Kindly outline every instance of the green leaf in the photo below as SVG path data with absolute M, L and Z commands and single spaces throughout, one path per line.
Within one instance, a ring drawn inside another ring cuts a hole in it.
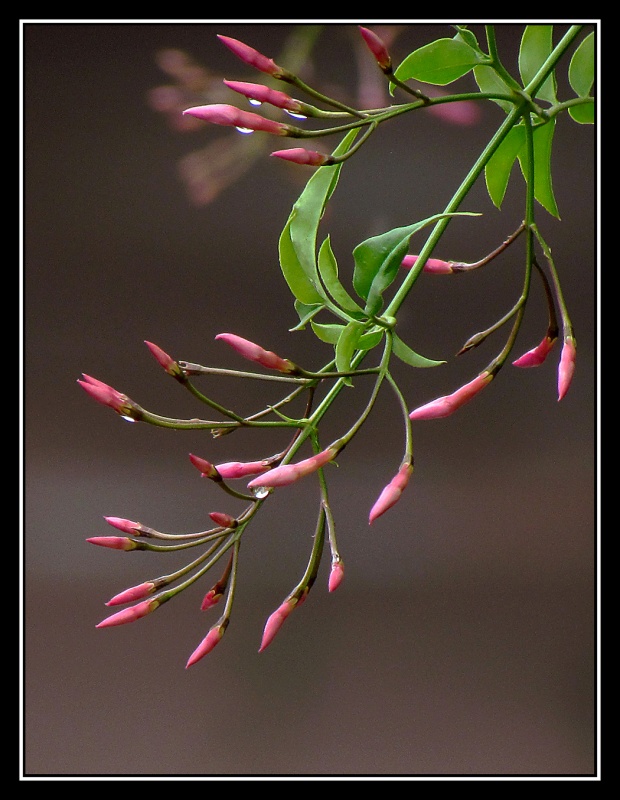
M 474 215 L 468 212 L 458 212 L 454 214 L 438 214 L 408 226 L 396 228 L 383 234 L 368 239 L 356 246 L 353 252 L 355 263 L 353 282 L 354 288 L 359 297 L 367 301 L 366 312 L 373 315 L 378 312 L 382 303 L 382 294 L 396 278 L 402 261 L 409 247 L 409 240 L 414 233 L 427 225 L 449 216 Z
M 307 305 L 298 300 L 296 300 L 294 305 L 300 319 L 299 323 L 295 327 L 288 329 L 291 331 L 303 330 L 309 321 L 313 319 L 325 306 L 321 303 Z
M 342 164 L 321 167 L 313 174 L 293 208 L 279 240 L 279 253 L 281 270 L 294 296 L 304 304 L 315 304 L 327 300 L 319 279 L 316 258 L 316 241 L 318 226 L 328 200 L 335 189 Z M 337 155 L 346 151 L 357 134 L 355 129 L 346 135 L 334 152 Z
M 438 85 L 446 85 L 465 75 L 485 58 L 461 39 L 443 38 L 430 43 L 409 54 L 398 67 L 394 73 L 397 78 L 402 81 L 413 79 L 426 83 Z
M 395 333 L 393 334 L 392 351 L 400 360 L 413 367 L 420 368 L 425 368 L 438 366 L 447 362 L 444 361 L 432 360 L 420 355 L 414 351 L 395 334 Z
M 334 323 L 319 323 L 312 320 L 311 327 L 316 335 L 320 340 L 333 345 L 336 345 L 342 333 L 346 326 Z M 361 350 L 368 350 L 372 349 L 380 343 L 384 334 L 384 329 L 376 326 L 361 336 L 356 347 Z
M 485 54 L 480 49 L 476 36 L 467 26 L 456 25 L 457 33 L 454 37 L 455 40 L 462 41 L 469 45 L 473 49 L 483 55 Z
M 553 49 L 553 25 L 547 24 L 534 24 L 526 26 L 521 41 L 519 55 L 519 69 L 524 88 L 528 85 L 550 55 Z M 557 102 L 555 73 L 553 71 L 535 93 L 535 97 L 545 100 L 553 104 Z
M 594 31 L 582 41 L 574 53 L 570 61 L 568 75 L 570 85 L 579 97 L 588 97 L 594 81 L 595 73 L 595 46 Z M 594 103 L 589 103 L 579 106 L 569 107 L 569 115 L 577 122 L 583 124 L 591 124 L 595 122 Z
M 364 330 L 364 322 L 352 321 L 345 326 L 335 346 L 335 353 L 336 369 L 340 372 L 345 372 L 351 370 L 351 361 L 358 346 L 358 343 Z M 347 385 L 352 385 L 350 378 L 345 378 L 344 381 Z
M 533 128 L 534 172 L 534 195 L 536 200 L 551 214 L 559 219 L 559 214 L 552 187 L 551 164 L 551 153 L 556 120 L 554 118 L 549 121 Z M 519 160 L 522 172 L 527 179 L 527 168 L 524 146 L 519 156 Z
M 474 77 L 481 92 L 490 93 L 512 95 L 511 89 L 492 67 L 481 65 L 474 68 Z M 512 110 L 513 106 L 509 101 L 498 100 L 494 100 L 507 114 Z
M 568 72 L 569 82 L 572 88 L 579 97 L 584 97 L 588 96 L 593 85 L 595 74 L 595 45 L 594 32 L 591 32 L 580 44 L 575 51 L 571 59 Z
M 517 125 L 511 129 L 490 159 L 485 168 L 485 179 L 489 195 L 495 206 L 499 209 L 503 201 L 513 166 L 525 142 L 525 125 Z
M 319 250 L 318 261 L 318 267 L 321 278 L 325 287 L 338 306 L 350 315 L 363 315 L 363 311 L 360 307 L 350 296 L 339 280 L 338 273 L 338 265 L 330 243 L 329 235 L 323 242 Z

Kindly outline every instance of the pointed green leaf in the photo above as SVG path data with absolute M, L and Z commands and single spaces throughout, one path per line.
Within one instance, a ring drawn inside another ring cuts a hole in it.
M 312 320 L 311 326 L 315 334 L 320 340 L 335 346 L 346 326 L 340 324 L 318 323 Z M 361 350 L 368 350 L 372 349 L 380 343 L 385 331 L 378 327 L 374 327 L 369 331 L 362 334 L 357 344 L 357 348 Z
M 485 58 L 461 39 L 443 38 L 430 43 L 409 54 L 398 67 L 394 73 L 397 78 L 402 81 L 413 79 L 423 82 L 438 85 L 446 85 L 465 75 Z
M 480 49 L 476 36 L 467 26 L 457 25 L 457 33 L 454 37 L 455 40 L 463 41 L 473 49 L 484 55 Z
M 474 77 L 481 92 L 499 94 L 505 94 L 510 96 L 512 93 L 509 87 L 493 68 L 488 66 L 481 65 L 474 68 Z M 493 100 L 507 113 L 511 112 L 513 106 L 509 101 L 497 100 Z
M 356 350 L 359 341 L 364 330 L 364 322 L 352 321 L 346 325 L 339 338 L 335 348 L 335 353 L 336 369 L 340 372 L 345 372 L 351 370 L 351 361 Z M 345 378 L 344 381 L 347 385 L 352 385 L 350 378 Z
M 517 125 L 511 129 L 490 159 L 485 168 L 485 179 L 489 195 L 495 206 L 499 209 L 502 204 L 513 166 L 525 141 L 525 129 L 523 125 Z
M 552 145 L 556 119 L 554 118 L 546 123 L 533 128 L 534 170 L 534 195 L 536 200 L 552 215 L 559 219 L 559 214 L 552 187 L 551 162 Z M 518 157 L 523 174 L 527 177 L 527 166 L 525 162 L 525 147 Z
M 312 176 L 294 205 L 279 241 L 279 253 L 281 270 L 294 296 L 304 304 L 315 304 L 326 301 L 325 294 L 320 283 L 316 261 L 316 241 L 318 226 L 328 200 L 335 189 L 340 172 L 341 164 L 320 167 Z M 338 155 L 346 151 L 357 134 L 357 131 L 351 131 L 344 138 L 334 152 Z
M 338 273 L 338 265 L 330 243 L 329 235 L 323 242 L 319 250 L 318 263 L 319 272 L 324 285 L 327 290 L 335 302 L 346 312 L 352 315 L 363 315 L 363 311 L 357 303 L 350 296 L 339 280 Z
M 519 55 L 519 68 L 524 87 L 528 85 L 550 55 L 553 49 L 553 25 L 547 24 L 532 24 L 526 26 L 521 41 Z M 556 81 L 555 74 L 553 71 L 535 93 L 536 97 L 547 101 L 553 104 L 557 102 L 556 93 Z
M 425 368 L 438 366 L 447 362 L 444 361 L 433 360 L 420 355 L 414 351 L 395 334 L 393 334 L 392 350 L 395 355 L 404 362 L 413 367 L 420 368 Z
M 595 77 L 595 46 L 594 31 L 582 41 L 571 58 L 568 75 L 570 85 L 579 97 L 585 97 L 589 96 Z M 584 124 L 591 124 L 595 122 L 594 103 L 583 104 L 569 108 L 569 114 L 575 121 Z
M 303 303 L 298 300 L 295 300 L 295 309 L 297 312 L 300 320 L 298 324 L 292 328 L 288 329 L 291 331 L 303 330 L 309 321 L 313 319 L 319 312 L 326 307 L 322 304 L 316 304 L 308 305 Z
M 400 227 L 368 239 L 356 246 L 353 252 L 355 263 L 353 282 L 354 288 L 359 297 L 367 301 L 366 312 L 372 314 L 377 313 L 382 303 L 382 294 L 396 278 L 402 261 L 407 252 L 411 236 L 425 226 L 436 222 L 448 216 L 477 215 L 469 212 L 458 212 L 454 214 L 438 214 L 408 226 Z

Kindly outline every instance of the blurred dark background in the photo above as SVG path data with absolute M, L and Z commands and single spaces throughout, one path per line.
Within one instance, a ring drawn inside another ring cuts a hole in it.
M 315 37 L 303 74 L 310 83 L 349 102 L 388 102 L 371 56 L 360 48 L 356 25 L 211 22 L 207 24 L 23 22 L 24 184 L 24 771 L 26 776 L 591 776 L 596 768 L 596 173 L 595 130 L 562 116 L 557 127 L 552 170 L 561 222 L 539 209 L 539 225 L 552 249 L 578 340 L 578 364 L 571 392 L 557 404 L 556 367 L 559 347 L 537 371 L 505 367 L 491 387 L 455 416 L 414 426 L 416 473 L 400 503 L 369 529 L 368 510 L 401 461 L 402 421 L 389 393 L 331 475 L 331 493 L 347 577 L 336 593 L 327 593 L 327 558 L 308 601 L 287 622 L 269 649 L 257 655 L 263 624 L 302 575 L 309 552 L 318 498 L 314 480 L 275 494 L 245 536 L 232 623 L 217 650 L 186 672 L 185 661 L 219 613 L 198 610 L 206 582 L 137 624 L 95 631 L 113 593 L 172 570 L 165 555 L 111 551 L 85 544 L 86 537 L 113 533 L 102 516 L 127 517 L 166 531 L 202 530 L 210 510 L 228 510 L 228 500 L 190 466 L 188 452 L 217 461 L 260 458 L 281 449 L 287 439 L 256 432 L 213 440 L 209 434 L 130 425 L 88 398 L 76 383 L 83 371 L 121 390 L 152 411 L 172 416 L 203 416 L 203 409 L 160 369 L 142 342 L 150 339 L 178 359 L 231 368 L 248 367 L 214 335 L 231 330 L 310 367 L 320 367 L 330 353 L 309 331 L 287 333 L 297 320 L 277 259 L 277 238 L 310 171 L 267 156 L 292 142 L 201 124 L 182 131 L 177 107 L 220 101 L 244 105 L 243 98 L 222 89 L 221 78 L 261 81 L 216 39 L 218 33 L 244 40 L 271 57 L 295 59 Z M 352 247 L 368 236 L 440 212 L 503 117 L 498 107 L 484 106 L 475 125 L 455 124 L 429 112 L 405 116 L 382 127 L 345 169 L 325 221 L 344 277 L 350 276 Z M 517 244 L 492 266 L 462 278 L 422 276 L 403 310 L 399 331 L 416 350 L 449 363 L 434 370 L 397 370 L 412 407 L 459 387 L 487 364 L 504 343 L 504 332 L 457 360 L 453 356 L 470 335 L 487 327 L 512 306 L 521 289 L 522 246 Z M 462 208 L 484 216 L 451 223 L 434 256 L 474 261 L 499 244 L 522 220 L 522 178 L 515 169 L 501 213 L 491 205 L 481 181 Z M 209 378 L 199 385 L 214 398 L 249 413 L 278 398 L 272 387 Z M 433 38 L 453 35 L 448 24 L 371 26 L 388 38 L 396 62 Z M 542 291 L 535 280 L 516 356 L 540 342 L 547 326 Z M 348 428 L 365 393 L 352 391 L 327 425 L 324 441 Z M 515 70 L 521 25 L 505 24 L 497 31 L 507 68 Z M 338 140 L 332 138 L 308 145 L 332 150 Z

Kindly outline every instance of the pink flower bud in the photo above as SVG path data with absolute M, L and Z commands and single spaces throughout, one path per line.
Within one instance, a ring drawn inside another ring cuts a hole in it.
M 101 537 L 92 537 L 85 540 L 88 542 L 96 545 L 113 549 L 128 551 L 135 550 L 138 546 L 138 544 L 132 540 L 126 537 L 108 536 L 103 536 Z
M 453 272 L 452 263 L 438 259 L 428 258 L 423 268 L 424 272 L 432 274 L 450 274 Z M 402 268 L 411 269 L 419 259 L 419 255 L 406 255 L 401 263 Z
M 390 70 L 392 62 L 386 47 L 382 40 L 372 31 L 362 26 L 358 26 L 361 34 L 366 44 L 383 71 Z
M 110 606 L 122 604 L 142 599 L 153 593 L 156 587 L 153 582 L 146 582 L 130 588 L 116 595 L 108 601 L 105 605 Z
M 132 534 L 139 532 L 142 526 L 139 522 L 134 522 L 130 520 L 122 518 L 108 516 L 104 518 L 107 523 L 116 528 L 127 533 Z
M 158 608 L 160 602 L 156 599 L 140 602 L 136 605 L 122 610 L 102 620 L 96 627 L 99 628 L 115 626 L 135 621 L 147 615 Z
M 470 382 L 461 387 L 452 394 L 441 397 L 416 409 L 409 414 L 410 420 L 422 420 L 439 418 L 449 416 L 460 407 L 470 400 L 482 390 L 492 380 L 493 376 L 490 372 L 483 372 Z
M 234 91 L 244 95 L 251 100 L 257 101 L 261 103 L 267 103 L 276 107 L 290 111 L 294 113 L 302 113 L 304 104 L 285 93 L 268 87 L 261 84 L 224 80 L 223 83 Z
M 193 665 L 213 650 L 216 645 L 220 642 L 225 630 L 226 625 L 219 625 L 212 628 L 191 655 L 188 660 L 186 665 L 186 669 Z
M 238 40 L 233 38 L 221 35 L 217 35 L 220 40 L 242 61 L 260 71 L 275 77 L 281 77 L 286 71 L 277 65 L 272 59 L 268 58 L 253 48 Z
M 176 378 L 181 377 L 183 374 L 179 365 L 179 364 L 160 348 L 156 345 L 146 340 L 145 343 L 157 361 L 168 374 Z
M 254 479 L 248 483 L 248 488 L 252 489 L 284 486 L 292 484 L 302 477 L 314 472 L 326 464 L 334 459 L 338 452 L 336 448 L 331 447 L 309 458 L 294 464 L 288 464 L 277 467 Z
M 281 604 L 277 610 L 270 615 L 265 625 L 260 647 L 258 652 L 262 652 L 271 642 L 287 618 L 298 603 L 294 598 L 289 598 Z
M 202 477 L 204 477 L 216 480 L 220 478 L 220 476 L 215 466 L 211 462 L 190 453 L 189 457 L 191 462 L 201 473 Z
M 288 136 L 291 130 L 287 125 L 238 108 L 232 105 L 220 104 L 203 105 L 184 110 L 183 114 L 195 117 L 204 121 L 219 125 L 236 127 L 256 131 L 261 131 L 282 136 Z
M 551 350 L 556 340 L 556 337 L 551 338 L 547 335 L 536 347 L 526 352 L 519 358 L 513 362 L 513 366 L 524 368 L 535 367 L 542 364 Z
M 331 156 L 315 151 L 302 148 L 292 148 L 283 150 L 273 151 L 270 155 L 302 165 L 316 166 L 320 166 L 331 162 Z
M 276 370 L 285 373 L 291 373 L 297 371 L 295 366 L 289 359 L 284 359 L 254 343 L 237 335 L 229 333 L 223 333 L 216 335 L 215 339 L 224 341 L 245 358 L 261 365 L 267 368 Z
M 83 380 L 77 381 L 88 394 L 98 402 L 111 408 L 122 416 L 135 420 L 140 419 L 140 414 L 134 403 L 125 395 L 119 392 L 108 385 L 90 376 L 83 374 Z
M 407 485 L 413 471 L 413 466 L 409 463 L 405 463 L 401 466 L 399 471 L 383 490 L 371 510 L 369 516 L 369 524 L 371 524 L 380 516 L 396 504 Z
M 223 595 L 222 591 L 218 588 L 211 588 L 205 595 L 201 604 L 201 610 L 206 610 L 216 605 L 219 601 Z
M 236 519 L 230 515 L 225 513 L 219 512 L 211 512 L 209 515 L 212 520 L 219 526 L 226 528 L 232 528 L 237 527 L 238 523 Z
M 344 577 L 344 569 L 343 562 L 339 559 L 332 561 L 328 584 L 329 593 L 335 591 L 341 583 Z
M 227 462 L 216 465 L 215 469 L 223 479 L 235 479 L 261 474 L 269 470 L 269 465 L 264 461 L 257 461 L 253 462 Z
M 576 351 L 576 343 L 574 337 L 568 336 L 564 340 L 558 371 L 558 401 L 562 400 L 566 394 L 570 386 L 575 369 Z

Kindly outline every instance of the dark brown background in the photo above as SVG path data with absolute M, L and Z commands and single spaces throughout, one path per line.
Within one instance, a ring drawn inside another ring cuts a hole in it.
M 197 531 L 222 497 L 190 467 L 189 451 L 217 461 L 261 457 L 282 447 L 280 437 L 234 435 L 215 442 L 208 435 L 127 424 L 89 399 L 76 383 L 82 371 L 108 382 L 159 414 L 195 416 L 203 412 L 155 363 L 142 342 L 151 339 L 179 359 L 246 368 L 214 335 L 230 329 L 309 366 L 320 366 L 330 353 L 307 332 L 288 334 L 297 317 L 277 263 L 277 238 L 309 171 L 267 158 L 268 151 L 290 144 L 263 137 L 264 154 L 210 206 L 193 206 L 176 171 L 179 158 L 232 131 L 205 126 L 193 133 L 177 133 L 147 103 L 151 88 L 169 82 L 155 62 L 161 48 L 179 48 L 224 77 L 260 81 L 216 40 L 216 32 L 238 37 L 275 58 L 295 25 L 265 21 L 261 24 L 23 23 L 25 243 L 24 263 L 25 461 L 24 589 L 24 771 L 27 776 L 496 776 L 593 775 L 595 764 L 596 304 L 595 131 L 563 117 L 557 127 L 553 182 L 563 220 L 539 212 L 539 224 L 552 247 L 578 338 L 578 365 L 571 392 L 558 406 L 555 386 L 558 349 L 541 370 L 504 369 L 486 392 L 451 419 L 415 425 L 416 475 L 398 506 L 369 529 L 368 509 L 401 460 L 403 423 L 387 395 L 333 477 L 331 491 L 347 578 L 335 594 L 327 594 L 325 565 L 306 605 L 291 617 L 267 652 L 257 654 L 263 622 L 297 581 L 307 562 L 317 497 L 311 480 L 275 495 L 244 539 L 237 599 L 226 638 L 208 658 L 186 672 L 185 661 L 215 618 L 199 611 L 201 588 L 184 594 L 144 621 L 114 629 L 95 630 L 111 594 L 173 569 L 164 556 L 95 549 L 83 540 L 111 532 L 102 515 L 135 518 L 162 530 Z M 346 167 L 325 224 L 346 277 L 354 244 L 372 234 L 440 211 L 501 119 L 500 110 L 486 106 L 478 127 L 458 128 L 421 112 L 385 125 Z M 456 388 L 488 363 L 503 343 L 503 333 L 457 361 L 452 356 L 471 334 L 488 326 L 511 306 L 521 289 L 521 249 L 516 248 L 489 269 L 459 280 L 422 276 L 402 313 L 401 335 L 421 352 L 450 362 L 437 370 L 398 371 L 412 407 Z M 480 220 L 452 223 L 435 255 L 473 261 L 495 246 L 522 221 L 521 178 L 515 171 L 501 214 L 490 203 L 480 184 L 464 209 L 485 212 Z M 319 38 L 313 60 L 316 83 L 355 96 L 354 25 L 329 24 Z M 202 387 L 217 399 L 252 411 L 274 394 L 254 386 L 208 380 Z M 435 37 L 452 35 L 448 25 L 407 25 L 392 47 L 396 60 Z M 516 354 L 537 344 L 545 330 L 544 308 L 536 282 Z M 501 25 L 498 38 L 508 67 L 514 69 L 521 26 Z M 324 436 L 345 431 L 363 394 L 351 393 Z

